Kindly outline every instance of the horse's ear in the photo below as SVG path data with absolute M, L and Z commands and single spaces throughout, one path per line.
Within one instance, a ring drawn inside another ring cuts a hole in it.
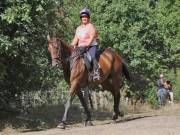
M 47 40 L 50 41 L 50 35 L 48 33 L 47 38 Z

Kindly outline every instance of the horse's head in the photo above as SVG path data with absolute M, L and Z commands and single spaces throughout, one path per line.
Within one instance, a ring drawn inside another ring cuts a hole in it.
M 65 64 L 70 56 L 74 49 L 72 46 L 67 45 L 67 43 L 62 40 L 63 39 L 58 38 L 55 36 L 49 36 L 48 34 L 47 38 L 48 42 L 48 51 L 50 52 L 52 61 L 52 66 L 57 66 L 59 64 Z
M 48 42 L 48 50 L 51 56 L 52 62 L 52 66 L 57 66 L 58 64 L 58 60 L 60 57 L 60 55 L 61 43 L 59 39 L 53 36 L 49 36 L 48 34 L 47 38 Z

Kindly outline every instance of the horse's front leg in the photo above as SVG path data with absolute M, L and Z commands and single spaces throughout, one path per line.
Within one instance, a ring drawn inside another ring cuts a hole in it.
M 67 120 L 67 115 L 70 107 L 74 98 L 74 96 L 68 96 L 68 97 L 67 101 L 65 105 L 65 109 L 63 117 L 61 121 L 58 125 L 57 127 L 63 129 L 65 129 L 65 125 Z
M 85 126 L 92 126 L 93 125 L 91 121 L 91 116 L 90 112 L 88 108 L 88 106 L 83 96 L 83 95 L 82 91 L 78 91 L 78 93 L 77 94 L 80 100 L 82 106 L 83 106 L 85 113 L 87 116 L 87 118 L 85 122 Z
M 69 93 L 67 101 L 65 105 L 65 109 L 63 117 L 61 121 L 58 125 L 57 127 L 63 129 L 65 129 L 65 127 L 67 119 L 68 112 L 70 108 L 71 105 L 76 93 L 76 89 L 73 88 L 75 87 L 71 87 L 70 89 L 70 93 Z

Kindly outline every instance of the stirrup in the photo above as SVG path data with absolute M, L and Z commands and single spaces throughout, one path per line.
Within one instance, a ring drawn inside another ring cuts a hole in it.
M 95 72 L 94 70 L 93 78 L 94 82 L 96 80 L 100 80 L 100 74 L 98 68 Z

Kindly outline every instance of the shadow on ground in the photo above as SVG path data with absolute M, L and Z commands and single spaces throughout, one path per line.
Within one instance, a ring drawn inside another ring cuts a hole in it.
M 15 114 L 12 112 L 6 113 L 8 112 L 0 112 L 1 117 L 0 118 L 0 131 L 1 131 L 6 128 L 9 127 L 16 129 L 21 129 L 21 131 L 25 132 L 43 130 L 53 128 L 55 128 L 59 122 L 62 118 L 64 111 L 64 105 L 43 105 L 29 110 L 27 114 Z M 85 111 L 80 107 L 77 105 L 73 105 L 70 109 L 68 116 L 68 121 L 66 122 L 70 125 L 74 124 L 83 123 L 86 117 L 83 112 Z M 111 119 L 112 113 L 113 112 L 101 111 L 91 111 L 92 115 L 92 120 L 107 120 Z

